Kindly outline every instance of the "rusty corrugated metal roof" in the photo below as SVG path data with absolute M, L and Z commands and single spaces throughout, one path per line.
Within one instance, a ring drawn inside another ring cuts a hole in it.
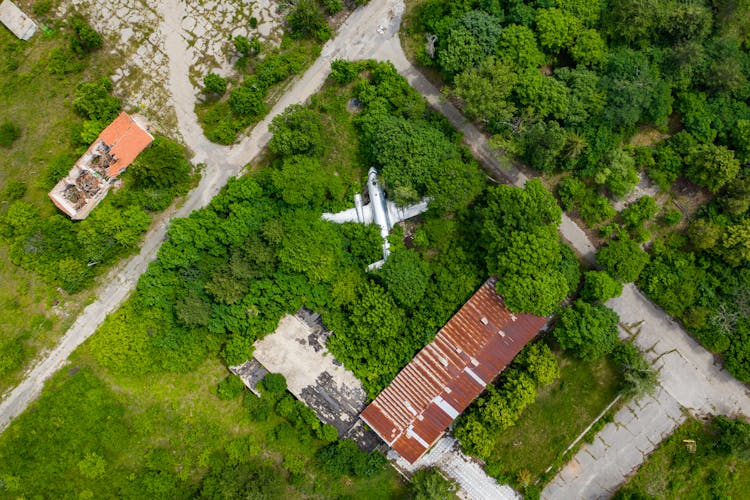
M 361 414 L 361 418 L 387 443 L 406 460 L 413 463 L 437 440 L 451 423 L 511 361 L 545 324 L 545 318 L 528 314 L 513 314 L 505 306 L 502 299 L 495 291 L 496 278 L 490 278 L 448 322 L 440 331 L 432 342 L 423 348 L 413 359 Z

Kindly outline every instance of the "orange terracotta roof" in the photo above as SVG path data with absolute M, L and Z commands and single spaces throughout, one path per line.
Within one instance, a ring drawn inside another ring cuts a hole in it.
M 437 334 L 434 340 L 420 351 L 413 359 L 361 414 L 361 418 L 387 443 L 408 462 L 413 463 L 430 448 L 452 422 L 512 360 L 546 323 L 545 318 L 528 314 L 513 314 L 505 306 L 502 299 L 495 291 L 496 279 L 491 277 L 462 307 Z
M 110 153 L 116 160 L 108 167 L 107 174 L 110 178 L 115 177 L 123 171 L 131 164 L 141 151 L 147 147 L 153 141 L 153 137 L 125 112 L 122 112 L 111 124 L 102 131 L 98 138 L 100 140 L 110 148 Z

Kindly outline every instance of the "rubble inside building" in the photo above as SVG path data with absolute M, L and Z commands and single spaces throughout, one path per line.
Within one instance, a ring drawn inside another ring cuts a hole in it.
M 127 168 L 142 150 L 146 148 L 153 140 L 153 136 L 148 132 L 146 123 L 138 116 L 131 116 L 123 112 L 106 128 L 101 133 L 97 139 L 73 166 L 66 177 L 60 180 L 48 195 L 59 209 L 75 220 L 84 220 L 106 195 L 117 180 L 117 176 Z

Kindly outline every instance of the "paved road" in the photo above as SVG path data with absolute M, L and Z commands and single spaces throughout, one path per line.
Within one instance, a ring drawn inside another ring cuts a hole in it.
M 659 387 L 653 396 L 647 396 L 631 402 L 616 414 L 614 421 L 606 426 L 593 443 L 582 448 L 547 487 L 542 496 L 550 499 L 603 498 L 611 496 L 619 484 L 643 462 L 644 458 L 685 419 L 682 408 L 695 415 L 719 414 L 750 417 L 750 399 L 747 388 L 736 380 L 714 360 L 712 355 L 703 348 L 664 312 L 647 300 L 635 286 L 631 284 L 626 286 L 620 297 L 611 300 L 606 304 L 619 313 L 623 327 L 619 330 L 621 338 L 631 338 L 659 372 Z
M 364 59 L 379 51 L 383 40 L 394 35 L 393 31 L 378 30 L 379 24 L 387 24 L 394 16 L 392 12 L 396 1 L 374 1 L 352 13 L 334 38 L 325 45 L 319 58 L 290 88 L 279 100 L 265 119 L 253 128 L 251 134 L 235 146 L 226 147 L 213 144 L 204 137 L 194 113 L 195 95 L 188 78 L 187 43 L 181 33 L 180 22 L 186 14 L 179 0 L 154 0 L 156 7 L 164 20 L 158 31 L 169 55 L 169 87 L 177 117 L 178 127 L 185 142 L 195 155 L 193 161 L 205 165 L 199 185 L 189 193 L 181 206 L 171 208 L 153 223 L 144 239 L 140 253 L 118 265 L 102 281 L 97 300 L 86 307 L 55 348 L 44 355 L 28 373 L 22 382 L 6 395 L 0 404 L 0 432 L 40 394 L 45 381 L 64 365 L 69 355 L 96 330 L 108 314 L 114 311 L 127 297 L 150 262 L 155 259 L 159 247 L 165 236 L 169 220 L 174 217 L 185 217 L 193 211 L 207 205 L 226 183 L 228 179 L 241 173 L 244 166 L 256 157 L 269 141 L 268 125 L 271 119 L 291 104 L 303 102 L 321 87 L 330 70 L 330 62 L 337 58 Z
M 638 332 L 634 341 L 659 372 L 659 387 L 654 394 L 629 403 L 616 415 L 615 422 L 605 427 L 592 445 L 584 447 L 543 492 L 544 498 L 555 499 L 595 498 L 608 497 L 654 448 L 685 419 L 681 407 L 697 415 L 709 414 L 743 415 L 750 418 L 750 399 L 747 388 L 714 362 L 712 355 L 687 334 L 672 318 L 645 298 L 635 286 L 631 284 L 626 286 L 621 296 L 608 302 L 609 306 L 619 313 L 622 323 L 634 327 L 620 330 L 621 337 L 630 338 L 630 332 Z M 441 98 L 441 93 L 406 58 L 399 43 L 394 39 L 383 45 L 383 49 L 402 75 L 424 96 L 432 107 L 448 118 L 452 125 L 464 134 L 464 142 L 495 180 L 505 179 L 516 186 L 523 186 L 529 178 L 490 148 L 487 138 L 472 124 L 467 121 L 455 106 Z M 564 214 L 559 230 L 562 237 L 569 242 L 583 258 L 593 263 L 595 259 L 595 248 L 582 229 Z

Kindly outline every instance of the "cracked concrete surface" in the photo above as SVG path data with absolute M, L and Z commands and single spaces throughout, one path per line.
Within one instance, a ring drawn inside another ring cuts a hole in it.
M 542 496 L 548 499 L 583 499 L 606 498 L 612 495 L 617 488 L 673 430 L 684 421 L 686 411 L 694 415 L 722 414 L 733 416 L 750 416 L 750 399 L 747 388 L 735 379 L 714 360 L 713 355 L 704 349 L 671 318 L 646 298 L 633 284 L 625 285 L 622 295 L 606 303 L 620 315 L 623 326 L 619 329 L 621 338 L 632 340 L 659 373 L 659 386 L 654 394 L 630 402 L 617 413 L 613 422 L 605 426 L 591 445 L 584 446 L 545 489 Z
M 188 69 L 193 93 L 199 93 L 203 76 L 211 70 L 227 77 L 233 74 L 232 65 L 236 59 L 231 38 L 240 35 L 250 38 L 255 36 L 265 43 L 276 45 L 280 41 L 282 17 L 272 0 L 208 0 L 204 2 L 179 2 L 174 9 L 165 9 L 166 2 L 157 0 L 111 0 L 107 2 L 92 0 L 69 0 L 58 9 L 58 16 L 64 17 L 75 11 L 85 15 L 91 25 L 111 41 L 110 50 L 123 60 L 111 77 L 116 95 L 121 98 L 126 109 L 136 109 L 168 135 L 177 136 L 178 130 L 167 83 L 169 78 L 169 59 L 181 58 Z M 171 33 L 179 33 L 185 42 L 182 51 L 173 53 L 165 43 Z M 254 30 L 250 25 L 251 16 L 256 18 L 258 24 Z

